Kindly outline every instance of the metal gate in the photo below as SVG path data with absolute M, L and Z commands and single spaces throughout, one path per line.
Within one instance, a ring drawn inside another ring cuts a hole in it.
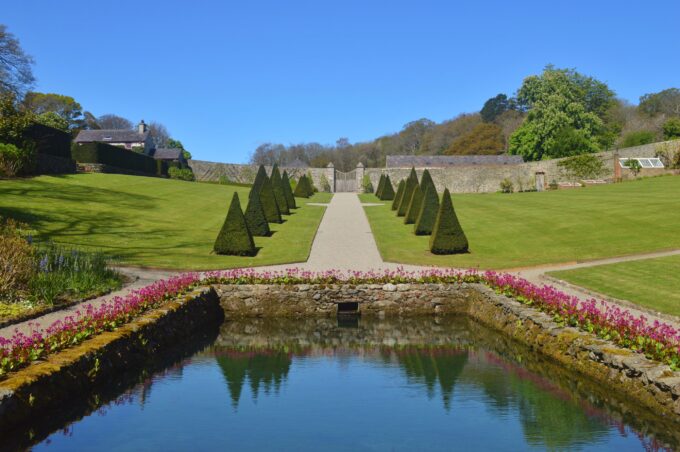
M 335 192 L 357 192 L 358 190 L 356 175 L 356 169 L 346 173 L 338 171 L 335 172 Z

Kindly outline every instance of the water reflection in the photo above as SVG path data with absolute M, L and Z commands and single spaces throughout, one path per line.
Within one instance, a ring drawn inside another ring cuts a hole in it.
M 603 387 L 571 374 L 518 344 L 463 318 L 363 320 L 351 326 L 327 319 L 291 320 L 252 320 L 225 322 L 209 344 L 188 359 L 178 360 L 126 390 L 99 408 L 97 419 L 89 409 L 82 420 L 66 426 L 64 434 L 54 434 L 39 445 L 53 449 L 102 448 L 203 448 L 266 449 L 275 441 L 279 449 L 401 449 L 450 449 L 453 443 L 477 449 L 494 448 L 602 449 L 623 448 L 657 450 L 678 445 L 678 427 L 628 404 Z

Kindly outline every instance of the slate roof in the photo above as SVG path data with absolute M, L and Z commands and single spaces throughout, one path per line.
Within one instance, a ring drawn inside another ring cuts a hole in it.
M 140 133 L 135 130 L 103 130 L 81 130 L 74 141 L 77 143 L 98 142 L 131 143 L 137 143 L 146 141 L 147 137 L 149 136 L 149 132 Z
M 426 167 L 430 168 L 435 167 L 465 166 L 476 165 L 510 165 L 523 163 L 522 157 L 513 155 L 467 155 L 445 156 L 423 156 L 401 155 L 388 155 L 386 158 L 386 167 L 399 168 L 405 168 L 416 167 L 421 168 Z
M 159 160 L 180 160 L 182 155 L 182 150 L 175 148 L 159 148 L 154 151 L 153 158 Z

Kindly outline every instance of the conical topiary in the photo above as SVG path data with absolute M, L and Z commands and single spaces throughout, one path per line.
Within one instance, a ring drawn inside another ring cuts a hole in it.
M 270 223 L 281 223 L 282 221 L 280 211 L 277 204 L 270 179 L 267 177 L 263 182 L 260 188 L 260 199 L 265 216 Z
M 383 187 L 380 198 L 382 200 L 393 200 L 395 196 L 394 190 L 392 184 L 390 180 L 389 175 L 386 175 L 383 185 Z
M 376 197 L 378 197 L 380 200 L 384 184 L 385 176 L 384 174 L 381 174 L 379 180 L 378 186 L 375 193 Z
M 415 185 L 412 196 L 404 218 L 404 224 L 414 224 L 417 218 L 417 215 L 420 209 L 423 194 L 421 189 L 419 185 Z
M 418 180 L 417 175 L 413 167 L 409 176 L 407 179 L 404 191 L 404 195 L 401 200 L 399 206 L 397 213 L 398 216 L 405 216 L 407 210 L 412 197 L 413 191 L 418 184 Z
M 294 194 L 297 197 L 308 198 L 313 195 L 313 190 L 308 180 L 306 175 L 302 175 L 299 180 L 296 186 Z
M 253 239 L 248 227 L 240 205 L 238 194 L 234 192 L 229 209 L 224 223 L 218 235 L 214 245 L 214 253 L 222 255 L 254 256 L 257 252 Z
M 289 209 L 295 209 L 297 208 L 294 195 L 290 184 L 290 180 L 288 175 L 285 169 L 282 176 L 282 183 L 286 199 Z
M 392 210 L 397 210 L 402 199 L 405 187 L 405 180 L 402 179 L 399 183 L 398 186 L 397 191 L 392 204 L 391 209 Z
M 260 196 L 252 196 L 249 200 L 245 213 L 246 224 L 247 224 L 252 236 L 269 236 L 271 233 L 268 222 L 261 203 Z
M 461 227 L 454 209 L 449 191 L 445 189 L 442 201 L 437 216 L 430 240 L 430 249 L 433 254 L 449 254 L 464 253 L 468 251 L 468 241 Z
M 431 235 L 437 216 L 439 208 L 439 199 L 434 184 L 427 184 L 423 196 L 420 210 L 415 223 L 414 231 L 416 235 Z
M 274 164 L 272 170 L 270 179 L 276 202 L 280 212 L 283 215 L 289 215 L 290 211 L 288 205 L 285 195 L 284 189 L 281 176 L 277 164 Z
M 264 181 L 268 177 L 265 169 L 264 165 L 260 165 L 249 194 L 249 198 L 253 197 L 255 193 L 259 195 L 261 186 Z

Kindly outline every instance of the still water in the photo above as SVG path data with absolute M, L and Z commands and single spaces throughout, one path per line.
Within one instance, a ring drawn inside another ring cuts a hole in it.
M 464 318 L 436 319 L 370 320 L 342 322 L 318 319 L 295 321 L 252 320 L 225 322 L 220 329 L 169 355 L 164 364 L 128 372 L 117 389 L 106 388 L 78 406 L 68 407 L 3 440 L 4 446 L 21 447 L 33 446 L 34 450 L 125 450 L 199 451 L 204 450 L 344 450 L 360 451 L 463 450 L 656 450 L 676 447 L 677 431 L 649 413 L 639 411 L 604 388 L 568 373 L 517 344 Z

